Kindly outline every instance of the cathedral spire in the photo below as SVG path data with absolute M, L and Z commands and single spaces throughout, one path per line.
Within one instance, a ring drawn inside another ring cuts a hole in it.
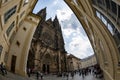
M 50 18 L 45 22 L 50 25 L 53 24 L 52 21 L 52 19 Z
M 46 8 L 48 7 L 46 7 L 42 9 L 37 13 L 37 15 L 41 15 L 41 13 L 46 13 Z
M 45 22 L 52 22 L 52 19 L 50 18 Z
M 46 18 L 46 13 L 47 15 L 46 10 L 47 7 L 46 7 L 42 9 L 36 14 L 42 18 L 42 20 L 45 20 Z
M 60 27 L 59 21 L 57 17 L 57 15 L 56 15 L 53 21 L 53 23 L 57 31 L 61 31 L 61 25 Z
M 57 16 L 56 14 L 55 17 L 54 21 L 58 23 L 59 23 Z

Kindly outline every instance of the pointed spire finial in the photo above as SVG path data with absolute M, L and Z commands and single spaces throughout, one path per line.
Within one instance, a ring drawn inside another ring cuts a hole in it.
M 56 14 L 54 20 L 58 20 L 57 16 Z
M 36 14 L 39 15 L 42 13 L 46 14 L 46 8 L 48 7 L 46 7 L 42 9 Z

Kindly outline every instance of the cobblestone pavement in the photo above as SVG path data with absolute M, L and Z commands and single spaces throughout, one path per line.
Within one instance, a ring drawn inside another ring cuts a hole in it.
M 83 78 L 83 77 L 78 75 L 77 73 L 73 78 L 69 76 L 68 79 L 66 78 L 68 77 L 58 77 L 55 75 L 50 75 L 44 76 L 43 80 L 101 80 L 102 79 L 98 79 L 94 77 L 91 75 L 89 75 Z
M 68 77 L 58 77 L 55 75 L 49 74 L 51 75 L 44 75 L 43 80 L 101 80 L 103 79 L 97 79 L 93 76 L 91 75 L 85 76 L 87 77 L 82 78 L 82 76 L 79 76 L 77 73 L 73 78 L 69 76 L 68 79 L 66 78 Z M 33 76 L 29 78 L 27 77 L 22 77 L 16 74 L 15 74 L 8 72 L 8 74 L 4 76 L 3 77 L 0 73 L 0 80 L 37 80 L 35 76 L 36 75 L 31 75 Z M 39 78 L 39 80 L 40 80 L 40 79 Z
M 0 74 L 0 80 L 36 80 L 31 78 L 25 77 L 19 76 L 19 75 L 8 72 L 7 71 L 7 75 L 2 76 L 4 75 Z

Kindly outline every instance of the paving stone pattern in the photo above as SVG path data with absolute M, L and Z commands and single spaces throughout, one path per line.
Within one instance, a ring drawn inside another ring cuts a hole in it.
M 91 74 L 90 74 L 83 78 L 83 77 L 78 75 L 77 73 L 73 78 L 69 76 L 68 79 L 66 78 L 68 77 L 57 77 L 56 75 L 48 74 L 50 75 L 45 75 L 43 76 L 43 80 L 102 80 L 104 79 L 100 79 L 96 78 Z M 4 76 L 0 74 L 0 80 L 37 80 L 36 76 L 34 75 L 33 74 L 30 78 L 28 77 L 23 77 L 16 74 L 15 74 L 8 72 L 8 74 Z M 39 80 L 41 80 L 40 78 Z

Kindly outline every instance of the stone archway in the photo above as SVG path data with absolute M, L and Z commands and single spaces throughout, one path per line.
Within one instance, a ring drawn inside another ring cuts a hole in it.
M 89 38 L 95 53 L 99 61 L 101 67 L 104 72 L 104 74 L 106 78 L 106 80 L 115 80 L 120 79 L 119 74 L 120 76 L 119 68 L 120 68 L 118 63 L 119 61 L 118 56 L 119 52 L 115 43 L 113 39 L 109 33 L 104 27 L 104 26 L 96 17 L 89 1 L 91 0 L 77 0 L 77 3 L 79 4 L 74 3 L 75 0 L 65 0 L 66 2 L 74 12 L 78 18 L 81 23 L 82 23 L 83 27 L 87 34 Z M 22 75 L 26 75 L 26 65 L 28 57 L 28 53 L 30 45 L 31 40 L 33 36 L 34 30 L 35 32 L 35 27 L 32 26 L 37 26 L 39 20 L 37 20 L 38 22 L 30 20 L 28 19 L 30 18 L 26 18 L 23 22 L 21 26 L 19 26 L 20 28 L 17 33 L 15 37 L 15 39 L 11 45 L 10 43 L 10 48 L 9 53 L 7 65 L 9 70 L 10 70 L 11 67 L 12 57 L 14 55 L 18 57 L 15 60 L 17 61 L 13 63 L 15 64 L 16 63 L 15 69 L 15 73 L 21 74 Z M 102 63 L 104 63 L 104 57 L 100 54 L 102 53 L 106 55 L 107 65 Z M 105 49 L 103 52 L 102 49 L 100 45 L 99 44 L 103 45 Z M 21 41 L 21 37 L 23 38 Z M 36 20 L 36 17 L 35 19 L 32 20 Z M 28 15 L 31 16 L 33 15 Z M 22 29 L 24 28 L 25 30 Z M 23 31 L 25 32 L 20 32 Z
M 95 11 L 93 10 L 91 2 L 89 0 L 85 1 L 78 0 L 75 2 L 74 0 L 68 1 L 70 0 L 65 0 L 65 1 L 75 14 L 76 15 L 78 19 L 81 23 L 91 43 L 94 50 L 95 54 L 97 58 L 101 68 L 102 68 L 103 72 L 104 72 L 105 80 L 117 80 L 117 77 L 114 75 L 118 75 L 117 70 L 116 70 L 118 66 L 117 67 L 119 60 L 118 62 L 118 57 L 117 57 L 119 53 L 119 52 L 116 45 L 114 40 L 113 38 L 105 27 L 105 25 L 101 22 L 99 20 L 95 15 Z

